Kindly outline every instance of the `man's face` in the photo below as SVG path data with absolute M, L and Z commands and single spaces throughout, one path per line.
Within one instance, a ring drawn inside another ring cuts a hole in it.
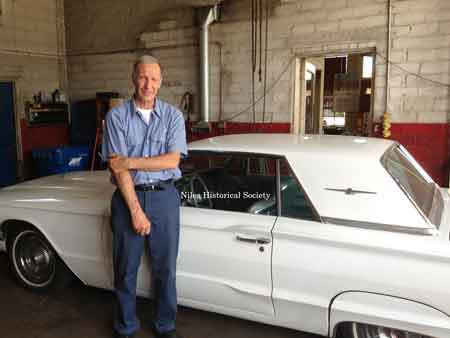
M 161 70 L 158 64 L 139 64 L 136 69 L 134 81 L 136 100 L 144 102 L 153 102 L 157 95 L 158 91 L 161 86 Z

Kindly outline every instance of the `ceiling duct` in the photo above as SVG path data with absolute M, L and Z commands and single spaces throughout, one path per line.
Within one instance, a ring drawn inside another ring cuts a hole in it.
M 219 20 L 219 8 L 217 4 L 210 7 L 204 7 L 198 9 L 200 24 L 200 95 L 200 113 L 201 121 L 194 127 L 199 128 L 209 128 L 210 116 L 210 109 L 209 100 L 210 98 L 209 89 L 209 26 L 215 21 Z

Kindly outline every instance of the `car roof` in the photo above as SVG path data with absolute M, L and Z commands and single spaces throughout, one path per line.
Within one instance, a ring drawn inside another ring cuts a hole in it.
M 319 153 L 323 156 L 332 155 L 331 156 L 370 157 L 379 159 L 384 153 L 394 142 L 390 140 L 375 138 L 369 138 L 350 136 L 326 135 L 305 135 L 283 134 L 258 134 L 240 134 L 219 136 L 192 142 L 188 145 L 190 150 L 228 151 L 235 152 L 245 152 L 280 155 L 288 155 L 294 153 L 298 156 Z
M 430 226 L 418 211 L 381 163 L 381 156 L 397 142 L 391 140 L 350 136 L 328 135 L 259 134 L 239 134 L 214 137 L 189 143 L 190 150 L 226 152 L 241 152 L 284 156 L 288 162 L 319 215 L 323 217 L 380 224 L 395 225 L 410 228 L 429 228 Z M 364 192 L 353 195 L 349 195 L 344 192 L 348 189 Z

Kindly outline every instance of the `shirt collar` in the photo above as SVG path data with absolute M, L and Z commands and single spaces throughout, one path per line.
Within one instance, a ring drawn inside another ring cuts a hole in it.
M 159 99 L 157 98 L 156 97 L 154 107 L 152 113 L 153 114 L 159 118 L 161 118 L 162 113 L 161 112 L 161 103 Z M 132 106 L 134 113 L 139 114 L 134 98 L 130 101 L 132 102 Z

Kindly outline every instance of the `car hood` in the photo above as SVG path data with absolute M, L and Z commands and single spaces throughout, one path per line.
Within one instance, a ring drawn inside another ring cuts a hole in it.
M 110 198 L 115 188 L 110 182 L 108 171 L 85 171 L 54 175 L 20 183 L 0 190 L 0 208 L 5 207 L 10 207 L 23 209 L 27 208 L 69 213 L 78 213 L 96 215 L 109 213 Z

